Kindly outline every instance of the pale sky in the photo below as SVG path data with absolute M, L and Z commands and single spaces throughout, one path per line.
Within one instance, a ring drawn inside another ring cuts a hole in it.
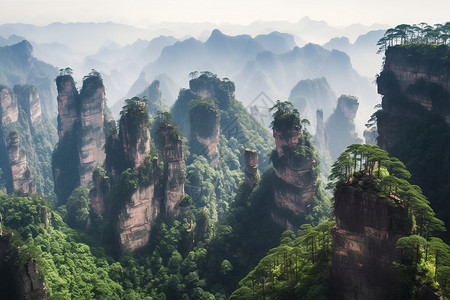
M 217 24 L 224 23 L 240 24 L 245 25 L 257 20 L 271 21 L 280 20 L 295 22 L 299 21 L 302 17 L 307 16 L 314 20 L 324 20 L 333 26 L 344 26 L 356 23 L 367 25 L 378 23 L 393 25 L 404 23 L 418 23 L 424 21 L 430 24 L 450 22 L 450 0 L 341 0 L 193 0 L 45 0 L 0 0 L 0 9 L 2 13 L 0 24 L 7 23 L 24 23 L 44 25 L 54 22 L 104 22 L 108 21 L 142 27 L 161 22 L 186 22 L 193 23 L 209 21 Z

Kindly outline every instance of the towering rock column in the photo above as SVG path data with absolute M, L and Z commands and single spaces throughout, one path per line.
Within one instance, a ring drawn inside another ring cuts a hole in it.
M 181 138 L 178 134 L 174 133 L 174 126 L 165 122 L 160 128 L 164 133 L 164 176 L 166 184 L 165 189 L 164 203 L 166 215 L 173 216 L 178 214 L 179 212 L 177 205 L 184 197 L 184 184 L 185 176 L 183 166 L 184 157 Z
M 1 117 L 2 125 L 13 123 L 18 121 L 18 111 L 17 100 L 13 92 L 11 91 L 7 88 L 3 86 L 0 86 L 0 97 L 1 113 L 2 113 Z
M 73 132 L 76 124 L 79 120 L 79 96 L 72 76 L 68 75 L 62 75 L 64 76 L 59 76 L 56 80 L 58 95 L 57 99 L 58 105 L 58 131 L 59 141 L 61 142 L 66 133 Z
M 38 89 L 36 87 L 29 85 L 16 85 L 14 88 L 14 93 L 16 94 L 18 101 L 23 109 L 24 109 L 26 114 L 29 118 L 30 125 L 32 128 L 42 115 L 40 98 Z
M 148 155 L 150 154 L 150 132 L 148 126 L 149 117 L 145 104 L 137 102 L 130 105 L 127 110 L 122 116 L 120 120 L 120 130 L 119 135 L 120 145 L 127 161 L 127 166 L 136 169 L 142 166 L 149 171 L 150 182 L 143 184 L 139 184 L 136 191 L 131 195 L 130 199 L 126 199 L 119 213 L 117 226 L 118 230 L 120 248 L 122 253 L 129 251 L 132 252 L 140 248 L 147 246 L 150 238 L 150 231 L 160 211 L 160 201 L 155 196 L 155 187 L 153 175 L 153 165 Z
M 8 152 L 9 156 L 9 160 L 11 168 L 13 188 L 15 190 L 20 189 L 26 194 L 36 193 L 36 187 L 34 178 L 31 172 L 28 167 L 27 158 L 24 152 L 20 150 L 19 139 L 17 132 L 11 132 L 9 136 Z
M 95 167 L 102 165 L 105 159 L 104 144 L 105 146 L 104 119 L 105 90 L 101 76 L 88 76 L 83 82 L 83 87 L 80 94 L 80 106 L 81 136 L 79 143 L 80 175 L 80 185 L 87 185 L 92 179 L 92 172 Z
M 275 175 L 285 184 L 273 184 L 275 203 L 278 209 L 272 211 L 271 215 L 274 221 L 280 225 L 288 229 L 292 229 L 299 224 L 303 222 L 302 215 L 306 212 L 308 205 L 317 193 L 317 178 L 313 171 L 317 164 L 313 157 L 307 155 L 307 152 L 312 153 L 313 150 L 309 138 L 303 136 L 300 125 L 291 124 L 281 128 L 274 125 L 273 134 L 275 140 L 277 156 L 273 161 Z M 306 152 L 302 155 L 297 153 L 298 147 L 303 147 L 302 151 Z M 287 210 L 292 217 L 285 217 Z
M 244 155 L 245 163 L 245 173 L 244 184 L 252 191 L 256 184 L 259 177 L 258 166 L 258 155 L 256 150 L 254 150 L 246 148 L 245 151 Z
M 319 109 L 316 112 L 316 133 L 314 137 L 314 143 L 317 147 L 320 153 L 324 153 L 328 151 L 326 143 L 325 130 L 325 126 L 323 116 L 323 111 Z

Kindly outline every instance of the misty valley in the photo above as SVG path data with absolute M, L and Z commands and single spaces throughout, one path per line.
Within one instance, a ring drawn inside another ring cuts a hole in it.
M 0 24 L 0 299 L 211 299 L 450 299 L 450 206 L 450 24 L 401 24 L 389 29 L 380 25 L 337 28 L 305 18 L 297 23 L 257 23 L 246 26 L 225 25 L 220 29 L 181 24 L 153 32 L 114 23 L 55 23 L 48 25 Z

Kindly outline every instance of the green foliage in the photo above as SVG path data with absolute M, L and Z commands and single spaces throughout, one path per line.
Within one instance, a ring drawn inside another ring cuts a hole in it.
M 81 186 L 73 190 L 67 201 L 66 205 L 67 213 L 65 220 L 66 223 L 73 228 L 81 230 L 86 230 L 90 222 L 90 205 L 89 190 L 85 187 Z
M 330 299 L 330 288 L 328 284 L 329 276 L 329 267 L 331 260 L 331 236 L 334 225 L 334 221 L 325 221 L 314 227 L 307 224 L 301 226 L 297 234 L 291 231 L 283 232 L 280 246 L 271 249 L 265 257 L 261 259 L 257 266 L 243 279 L 239 283 L 240 287 L 228 299 Z
M 400 45 L 411 43 L 436 44 L 447 44 L 450 40 L 450 22 L 443 24 L 436 24 L 433 26 L 423 23 L 410 25 L 408 24 L 402 24 L 398 25 L 394 28 L 389 28 L 381 39 L 376 44 L 380 46 L 378 53 L 385 51 L 389 46 Z
M 275 128 L 283 131 L 292 130 L 301 130 L 302 126 L 301 125 L 302 122 L 309 124 L 308 120 L 301 121 L 299 112 L 294 107 L 290 102 L 286 101 L 282 102 L 278 99 L 276 103 L 272 108 L 269 109 L 270 112 L 275 111 L 272 115 L 273 119 L 270 126 L 271 128 Z

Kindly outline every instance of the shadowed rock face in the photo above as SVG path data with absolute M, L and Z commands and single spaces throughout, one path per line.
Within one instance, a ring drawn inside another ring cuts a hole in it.
M 104 123 L 104 114 L 105 90 L 101 77 L 89 77 L 83 81 L 83 87 L 80 94 L 80 115 L 82 138 L 81 136 L 79 147 L 80 169 L 80 185 L 87 185 L 92 179 L 92 170 L 97 166 L 102 165 L 105 159 L 104 144 L 105 146 L 105 134 L 103 129 Z
M 275 203 L 277 207 L 291 215 L 291 217 L 286 217 L 275 211 L 271 213 L 273 220 L 278 224 L 288 229 L 294 229 L 295 220 L 290 218 L 295 218 L 301 216 L 306 210 L 313 197 L 317 194 L 317 179 L 312 168 L 316 166 L 317 162 L 311 158 L 296 155 L 295 151 L 302 142 L 303 136 L 300 128 L 281 129 L 273 127 L 273 135 L 275 139 L 276 149 L 278 157 L 274 162 L 274 172 L 279 181 L 273 185 Z
M 183 166 L 184 157 L 181 138 L 173 132 L 174 128 L 171 124 L 164 124 L 161 129 L 162 129 L 164 136 L 164 176 L 166 184 L 165 187 L 165 197 L 164 202 L 165 210 L 165 214 L 171 216 L 177 215 L 179 212 L 179 208 L 177 205 L 184 197 L 184 184 L 185 176 Z
M 61 141 L 65 134 L 69 132 L 73 132 L 76 123 L 79 122 L 79 96 L 72 76 L 68 75 L 60 76 L 56 80 L 58 95 L 57 99 L 58 103 L 58 132 L 59 140 Z
M 30 125 L 34 126 L 36 122 L 42 115 L 40 98 L 39 93 L 36 87 L 29 85 L 16 85 L 14 88 L 14 92 L 17 97 L 18 101 L 25 112 L 27 116 L 29 116 Z
M 398 238 L 408 235 L 410 230 L 406 222 L 401 219 L 407 215 L 407 209 L 401 205 L 389 206 L 387 202 L 371 193 L 362 192 L 351 186 L 344 186 L 335 193 L 335 206 L 336 228 L 333 234 L 332 255 L 332 282 L 335 293 L 336 299 L 387 299 L 395 292 L 394 279 L 392 268 L 393 261 L 400 258 L 400 252 L 395 246 Z
M 5 125 L 19 121 L 18 120 L 18 111 L 17 100 L 13 92 L 11 91 L 7 88 L 3 86 L 0 86 L 0 101 L 2 117 L 1 116 L 2 121 L 2 125 Z
M 29 194 L 36 192 L 36 186 L 35 182 L 34 177 L 28 167 L 27 158 L 24 152 L 20 149 L 18 133 L 14 132 L 10 132 L 8 148 L 10 166 L 11 166 L 12 181 L 14 190 L 21 189 L 24 193 Z
M 8 263 L 9 272 L 12 278 L 14 286 L 9 288 L 15 291 L 17 299 L 31 300 L 36 299 L 41 299 L 46 300 L 49 296 L 49 292 L 39 271 L 37 262 L 35 258 L 31 258 L 25 263 L 23 270 L 21 270 L 15 265 L 11 263 Z M 14 253 L 19 249 L 12 249 L 10 244 L 8 235 L 0 236 L 0 260 L 6 260 L 8 256 L 15 256 Z
M 249 149 L 245 149 L 244 157 L 245 161 L 245 171 L 244 169 L 245 174 L 244 183 L 249 189 L 249 190 L 253 190 L 256 184 L 259 177 L 258 164 L 258 154 L 256 150 Z

